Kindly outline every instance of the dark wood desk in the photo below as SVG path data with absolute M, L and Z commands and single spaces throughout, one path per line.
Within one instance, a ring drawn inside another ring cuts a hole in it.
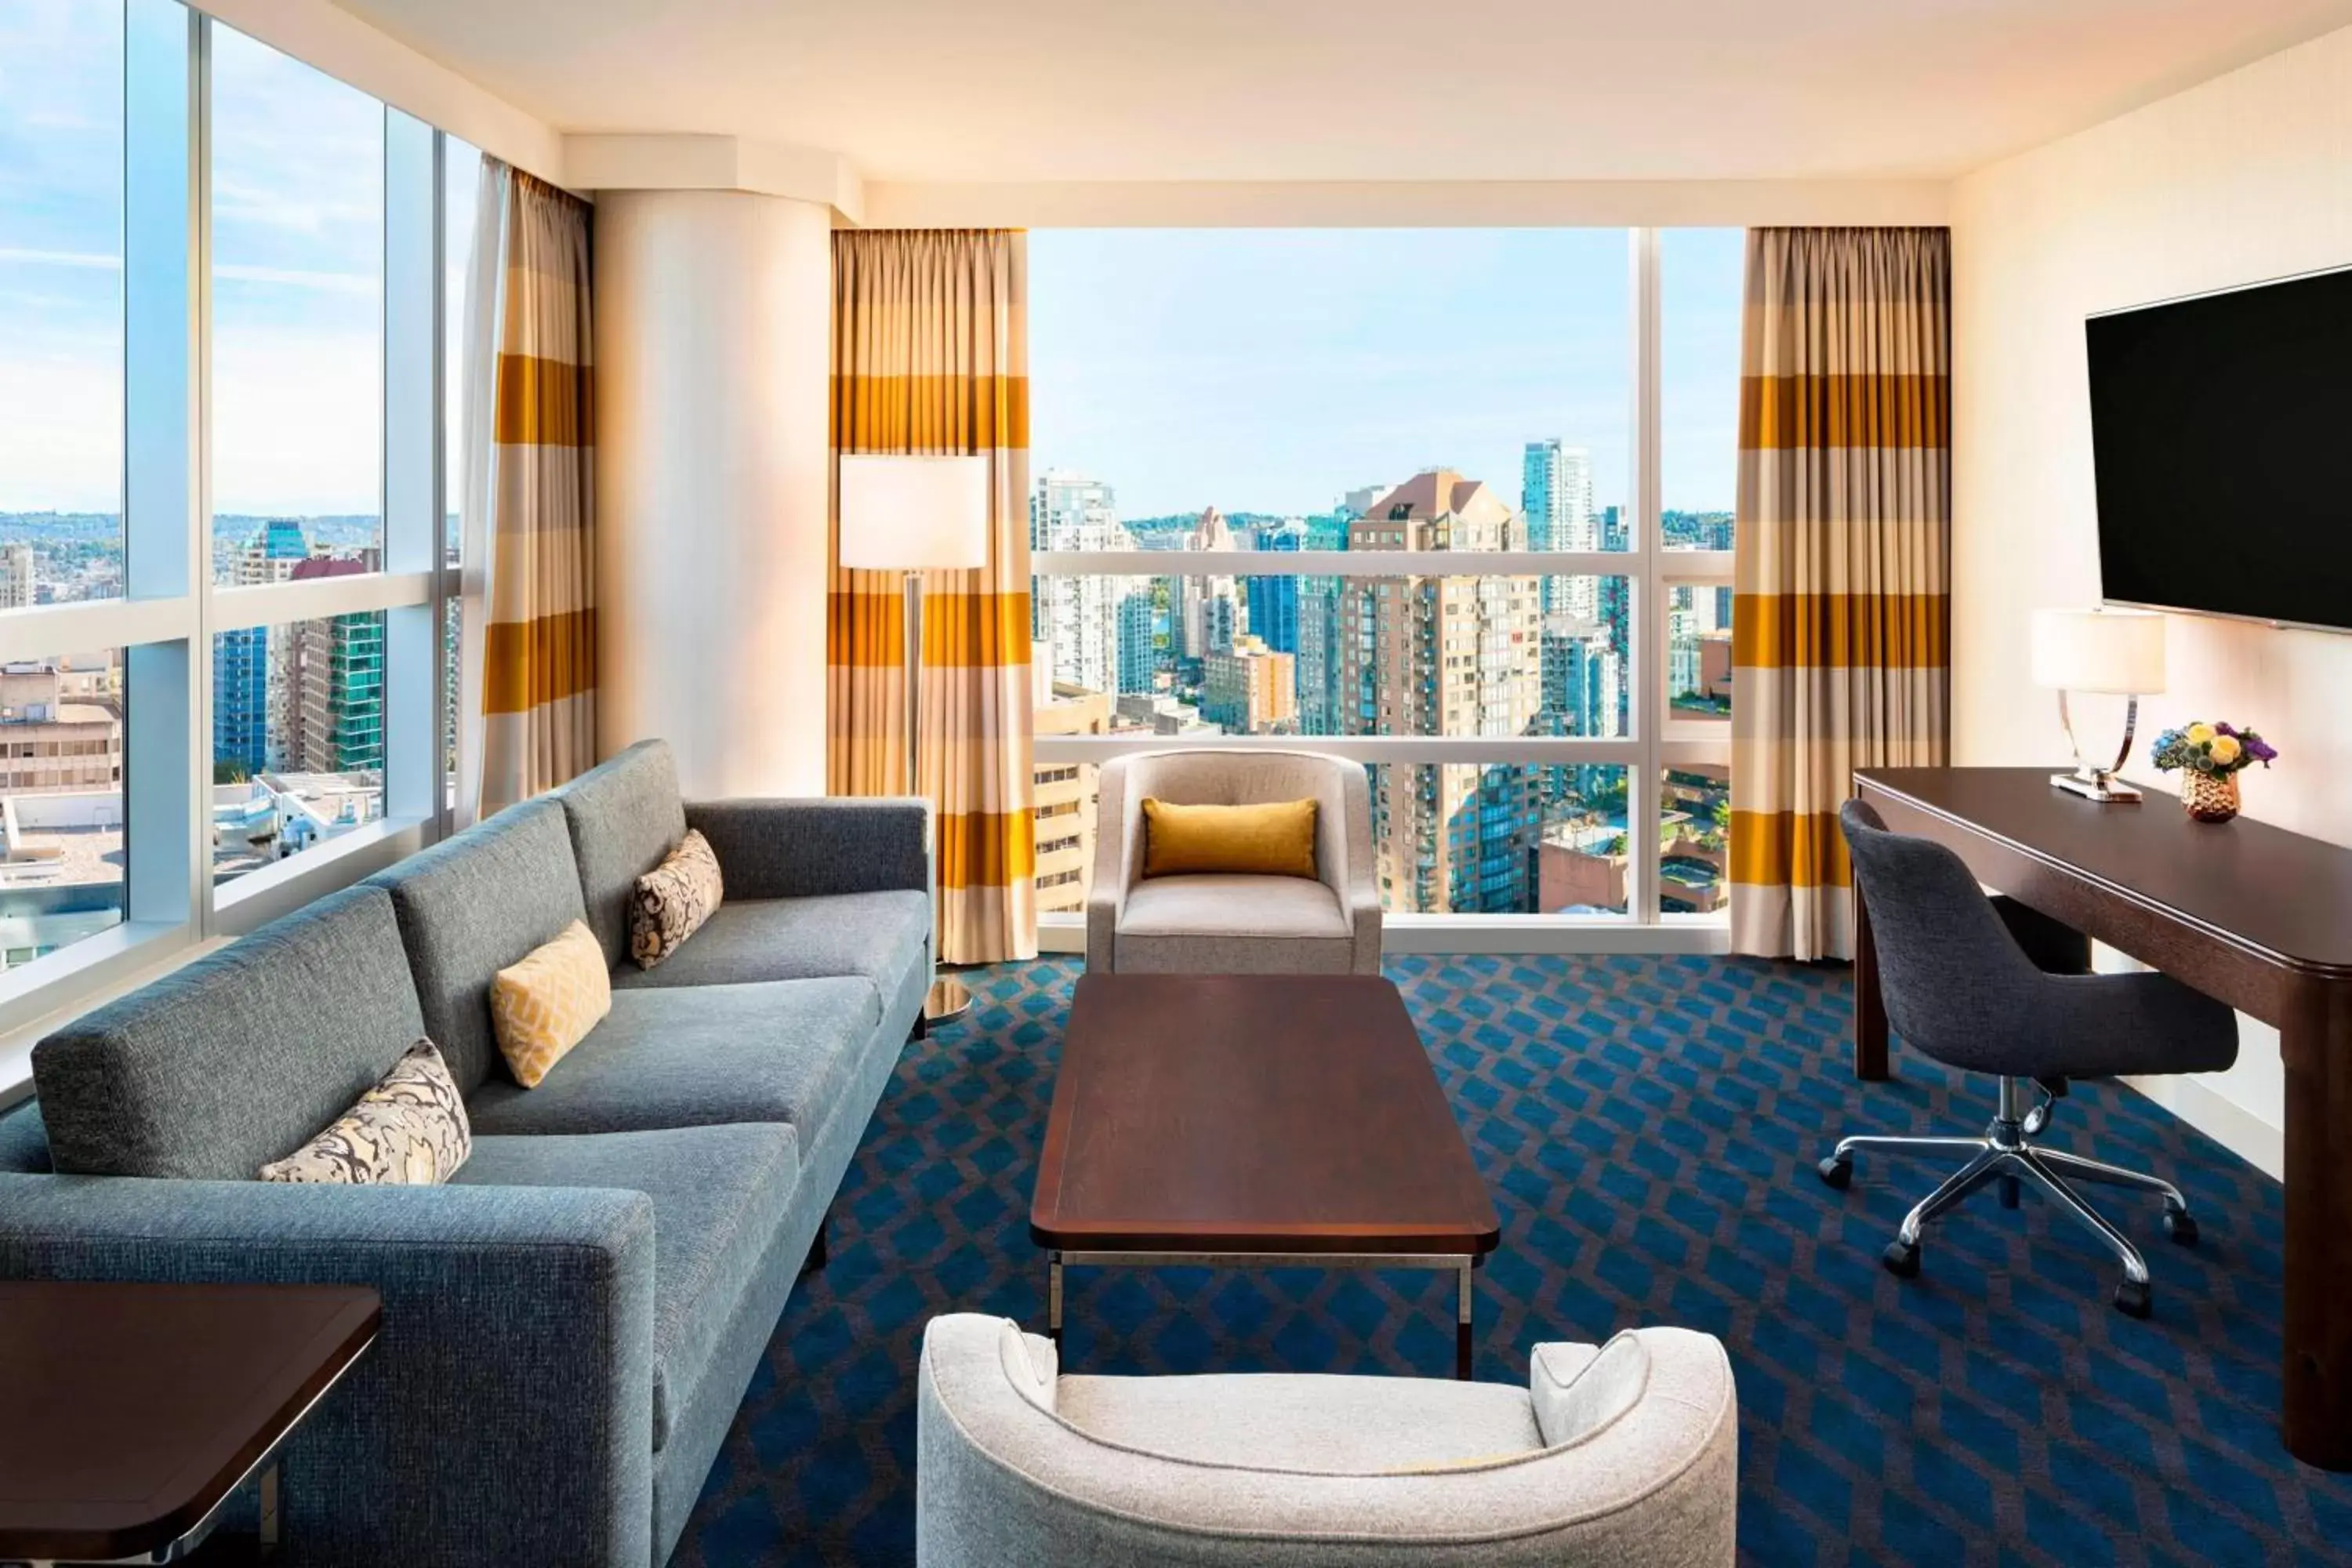
M 1032 1238 L 1048 1249 L 1048 1330 L 1059 1340 L 1065 1266 L 1288 1265 L 1438 1268 L 1457 1275 L 1456 1376 L 1471 1376 L 1472 1272 L 1499 1240 L 1500 1219 L 1396 986 L 1379 976 L 1088 974 L 1077 982 L 1042 1150 L 1032 1214 Z
M 276 1544 L 275 1450 L 302 1417 L 373 1341 L 382 1311 L 378 1293 L 369 1287 L 28 1282 L 0 1282 L 0 1386 L 8 1412 L 0 1424 L 0 1562 L 110 1562 L 180 1549 L 202 1539 L 232 1491 L 257 1473 L 262 1479 L 262 1549 Z
M 2048 767 L 1872 770 L 1856 773 L 1857 792 L 1895 830 L 1928 837 L 1956 850 L 1980 881 L 2279 1029 L 2285 1072 L 2285 1226 L 2282 1433 L 2295 1458 L 2330 1470 L 2352 1470 L 2352 850 L 2244 818 L 2221 826 L 2192 823 L 2171 796 L 2151 792 L 2141 805 L 2099 805 L 2051 787 Z M 1868 922 L 1857 901 L 1854 1068 L 1865 1079 L 1887 1077 L 1887 1028 Z

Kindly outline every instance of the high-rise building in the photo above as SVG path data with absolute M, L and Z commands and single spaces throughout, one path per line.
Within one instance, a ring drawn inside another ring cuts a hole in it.
M 29 607 L 37 603 L 36 554 L 30 543 L 17 542 L 0 546 L 0 610 Z
M 1559 438 L 1528 442 L 1523 454 L 1522 513 L 1527 550 L 1590 552 L 1602 547 L 1593 511 L 1591 455 L 1587 448 L 1565 446 Z M 1564 610 L 1589 621 L 1597 617 L 1595 580 L 1581 575 L 1564 579 L 1546 578 L 1541 587 L 1546 612 Z
M 1601 510 L 1598 528 L 1601 550 L 1624 551 L 1632 548 L 1630 523 L 1622 507 L 1612 505 Z
M 289 684 L 298 695 L 299 721 L 284 767 L 298 773 L 352 773 L 382 770 L 384 763 L 384 616 L 380 612 L 362 612 L 296 623 Z M 297 563 L 290 574 L 291 581 L 362 574 L 376 569 L 373 552 L 362 557 L 316 558 Z
M 1247 631 L 1276 651 L 1292 654 L 1298 652 L 1299 577 L 1292 574 L 1263 574 L 1244 578 Z M 1261 552 L 1295 553 L 1307 548 L 1308 531 L 1303 520 L 1292 519 L 1276 527 L 1260 530 L 1255 548 Z
M 1091 763 L 1037 763 L 1033 770 L 1033 808 L 1036 907 L 1040 914 L 1084 910 L 1095 845 L 1097 768 Z M 1111 725 L 1112 698 L 1104 692 L 1089 690 L 1053 679 L 1046 669 L 1046 649 L 1037 648 L 1033 658 L 1034 733 L 1040 737 L 1106 733 Z
M 1161 663 L 1157 613 L 1150 578 L 1127 578 L 1119 580 L 1116 614 L 1118 694 L 1150 693 L 1155 689 Z
M 104 682 L 76 679 L 84 672 L 50 658 L 0 665 L 0 788 L 12 795 L 37 793 L 120 790 L 122 778 L 123 742 L 120 693 Z
M 1297 725 L 1295 655 L 1272 649 L 1255 635 L 1237 637 L 1229 647 L 1210 653 L 1205 658 L 1202 716 L 1231 733 L 1266 733 L 1295 732 Z
M 1033 637 L 1052 648 L 1052 677 L 1085 689 L 1108 693 L 1118 689 L 1119 664 L 1118 607 L 1122 589 L 1121 579 L 1097 575 L 1033 578 Z M 1041 477 L 1031 502 L 1031 545 L 1036 551 L 1097 552 L 1129 548 L 1130 542 L 1115 518 L 1112 487 L 1069 469 L 1049 469 Z
M 1198 663 L 1211 652 L 1232 646 L 1233 638 L 1249 630 L 1234 576 L 1228 574 L 1179 575 L 1173 585 L 1171 608 L 1177 657 Z M 1204 510 L 1183 547 L 1190 552 L 1229 552 L 1237 549 L 1236 540 L 1223 516 L 1213 506 Z
M 1339 616 L 1343 579 L 1336 576 L 1318 574 L 1297 578 L 1297 677 L 1300 734 L 1335 735 L 1342 732 L 1339 694 Z M 1348 546 L 1348 525 L 1352 512 L 1318 515 L 1305 521 L 1301 549 L 1315 552 L 1344 551 Z
M 289 626 L 239 628 L 217 634 L 214 640 L 214 753 L 216 773 L 246 777 L 285 763 L 283 749 L 298 728 L 299 715 L 285 672 L 292 656 L 294 627 Z M 289 518 L 267 521 L 236 553 L 232 581 L 238 586 L 249 586 L 288 581 L 296 564 L 310 557 L 310 542 L 299 522 Z
M 1430 736 L 1515 737 L 1534 730 L 1541 708 L 1539 587 L 1534 575 L 1475 575 L 1475 556 L 1463 574 L 1350 581 L 1342 595 L 1340 692 L 1347 732 Z M 1388 908 L 1428 912 L 1513 911 L 1532 909 L 1531 876 L 1539 817 L 1536 769 L 1522 765 L 1436 763 L 1383 766 L 1374 772 L 1372 812 L 1378 874 Z M 1517 515 L 1485 485 L 1449 470 L 1430 470 L 1392 489 L 1349 525 L 1349 550 L 1492 552 L 1509 547 Z

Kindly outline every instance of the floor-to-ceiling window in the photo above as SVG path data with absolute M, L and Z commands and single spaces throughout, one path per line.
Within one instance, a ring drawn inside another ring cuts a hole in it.
M 173 0 L 0 0 L 0 1033 L 211 936 L 233 934 L 415 847 L 436 830 L 443 791 L 446 513 L 457 503 L 444 476 L 453 268 L 469 233 L 474 164 L 436 130 Z M 465 196 L 445 193 L 445 163 L 457 163 Z M 0 1089 L 20 1065 L 0 1059 Z
M 1499 928 L 1528 942 L 1711 943 L 1720 921 L 1729 755 L 1731 576 L 1742 235 L 1738 230 L 1039 230 L 1030 236 L 1039 904 L 1048 924 L 1078 918 L 1094 845 L 1092 768 L 1118 751 L 1181 744 L 1310 745 L 1362 762 L 1369 773 L 1380 889 L 1397 927 L 1438 943 Z

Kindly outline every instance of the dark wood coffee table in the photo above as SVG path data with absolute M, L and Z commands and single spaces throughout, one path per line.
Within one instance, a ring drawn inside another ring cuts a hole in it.
M 261 1481 L 260 1553 L 269 1554 L 278 1536 L 277 1450 L 305 1415 L 373 1341 L 382 1314 L 378 1292 L 364 1286 L 20 1282 L 0 1282 L 0 1387 L 8 1407 L 0 1424 L 0 1562 L 176 1562 L 209 1532 L 226 1499 L 250 1477 Z
M 1060 1339 L 1066 1266 L 1293 1266 L 1445 1269 L 1458 1274 L 1456 1376 L 1470 1377 L 1474 1271 L 1499 1241 L 1500 1220 L 1399 993 L 1379 976 L 1087 974 L 1077 983 L 1043 1147 L 1031 1219 L 1032 1238 L 1048 1250 L 1048 1331 Z

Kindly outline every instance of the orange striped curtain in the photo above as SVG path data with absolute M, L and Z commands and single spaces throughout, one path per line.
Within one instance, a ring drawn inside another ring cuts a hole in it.
M 1747 250 L 1736 561 L 1730 913 L 1735 951 L 1796 959 L 1851 958 L 1853 942 L 1850 870 L 1836 816 L 1858 767 L 1942 764 L 1948 750 L 1949 237 L 1942 228 L 1751 230 Z
M 496 322 L 488 419 L 476 426 L 488 444 L 483 536 L 467 540 L 481 562 L 478 810 L 484 816 L 566 781 L 596 762 L 593 482 L 593 380 L 588 209 L 583 202 L 541 181 L 485 157 L 481 234 L 496 237 L 495 300 L 484 302 Z
M 992 460 L 990 563 L 980 571 L 927 573 L 921 679 L 920 788 L 938 806 L 939 955 L 951 964 L 1035 956 L 1028 531 L 1028 397 L 1025 327 L 1025 235 L 1003 231 L 845 231 L 835 234 L 832 440 L 835 454 L 984 455 Z M 835 795 L 898 795 L 904 791 L 902 581 L 897 574 L 841 569 L 836 510 L 828 628 L 828 788 Z

